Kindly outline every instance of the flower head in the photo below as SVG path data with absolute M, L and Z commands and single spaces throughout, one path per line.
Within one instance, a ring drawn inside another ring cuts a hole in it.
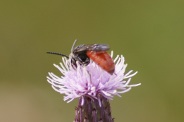
M 76 68 L 73 67 L 70 60 L 64 57 L 62 59 L 62 63 L 61 61 L 60 66 L 55 64 L 53 65 L 61 72 L 62 76 L 57 76 L 53 73 L 49 71 L 49 76 L 47 77 L 47 81 L 51 84 L 53 89 L 61 94 L 64 94 L 64 101 L 70 102 L 71 101 L 76 98 L 82 98 L 85 96 L 87 96 L 91 98 L 98 99 L 99 94 L 100 95 L 108 99 L 108 100 L 112 99 L 114 95 L 120 96 L 121 93 L 124 93 L 128 91 L 133 87 L 140 85 L 140 83 L 138 84 L 129 84 L 132 77 L 138 73 L 136 72 L 132 73 L 134 72 L 132 70 L 126 73 L 125 74 L 125 70 L 127 66 L 125 63 L 124 57 L 122 55 L 118 56 L 114 59 L 115 65 L 115 70 L 113 74 L 110 74 L 104 70 L 100 67 L 96 63 L 92 61 L 86 66 L 80 65 L 77 61 L 76 64 Z M 113 50 L 111 53 L 111 58 L 113 55 Z M 83 100 L 81 104 L 83 104 Z

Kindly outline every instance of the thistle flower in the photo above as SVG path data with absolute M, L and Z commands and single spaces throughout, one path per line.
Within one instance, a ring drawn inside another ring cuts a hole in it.
M 110 74 L 97 65 L 95 62 L 91 61 L 90 62 L 87 66 L 80 65 L 78 61 L 76 63 L 76 68 L 72 66 L 71 61 L 71 60 L 64 57 L 62 58 L 62 62 L 58 65 L 54 64 L 55 67 L 60 71 L 62 75 L 57 77 L 54 73 L 50 72 L 49 71 L 49 76 L 47 77 L 47 81 L 51 84 L 53 89 L 61 94 L 64 94 L 64 101 L 70 102 L 76 98 L 79 98 L 79 103 L 77 108 L 76 106 L 76 109 L 75 122 L 84 122 L 82 121 L 91 122 L 95 122 L 99 121 L 104 122 L 112 122 L 114 121 L 111 115 L 109 100 L 112 100 L 114 96 L 121 96 L 120 94 L 130 91 L 132 87 L 138 86 L 141 84 L 129 84 L 132 77 L 138 73 L 136 72 L 132 73 L 134 72 L 132 70 L 126 73 L 125 74 L 125 70 L 127 66 L 125 63 L 124 57 L 122 55 L 118 55 L 114 60 L 115 64 L 115 70 L 113 74 Z M 113 57 L 113 51 L 111 51 L 111 57 Z

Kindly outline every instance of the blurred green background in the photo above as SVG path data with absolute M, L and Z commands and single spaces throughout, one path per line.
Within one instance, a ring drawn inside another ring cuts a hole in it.
M 102 0 L 51 0 L 33 0 L 29 1 L 21 0 L 1 0 L 0 3 L 0 93 L 0 122 L 72 122 L 74 117 L 74 109 L 77 104 L 77 100 L 68 104 L 63 101 L 63 96 L 53 90 L 46 80 L 47 72 L 51 71 L 58 74 L 58 70 L 54 68 L 53 63 L 57 64 L 61 61 L 61 57 L 46 54 L 47 51 L 61 52 L 68 55 L 70 51 L 73 40 L 78 39 L 78 44 L 101 43 L 106 43 L 110 45 L 115 54 L 123 54 L 128 64 L 128 70 L 132 69 L 139 72 L 133 79 L 131 83 L 142 83 L 141 86 L 134 88 L 130 92 L 123 94 L 121 98 L 115 97 L 111 104 L 113 117 L 115 117 L 115 122 L 184 122 L 184 87 L 184 74 L 183 76 L 184 64 L 184 1 L 180 0 L 151 0 L 116 0 L 112 1 Z

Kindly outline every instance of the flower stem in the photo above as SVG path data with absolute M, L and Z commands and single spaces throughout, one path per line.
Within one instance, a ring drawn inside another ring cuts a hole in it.
M 111 113 L 110 104 L 107 98 L 103 97 L 102 95 L 98 95 L 98 99 L 96 99 L 86 96 L 84 96 L 79 99 L 79 103 L 77 108 L 76 106 L 75 113 L 75 121 L 73 122 L 114 122 L 114 118 L 111 117 Z M 82 103 L 81 105 L 83 99 L 84 101 L 83 105 Z

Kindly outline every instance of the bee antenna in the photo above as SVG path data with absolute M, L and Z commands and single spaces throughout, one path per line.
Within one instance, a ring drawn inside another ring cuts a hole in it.
M 69 57 L 63 54 L 55 52 L 46 52 L 49 54 L 59 55 L 64 57 L 69 58 Z
M 71 50 L 71 52 L 73 52 L 75 45 L 77 41 L 77 39 L 76 39 L 73 44 Z

